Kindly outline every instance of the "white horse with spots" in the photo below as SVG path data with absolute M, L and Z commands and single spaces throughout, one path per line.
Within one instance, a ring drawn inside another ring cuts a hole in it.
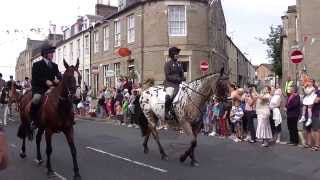
M 202 124 L 202 120 L 196 121 L 201 114 L 201 110 L 205 103 L 213 94 L 222 99 L 223 99 L 229 95 L 229 88 L 228 84 L 229 82 L 227 77 L 223 77 L 223 68 L 220 73 L 210 74 L 199 78 L 189 83 L 181 84 L 179 91 L 175 97 L 173 103 L 174 110 L 179 124 L 187 135 L 192 137 L 190 146 L 186 152 L 180 157 L 180 161 L 184 162 L 188 156 L 191 158 L 191 165 L 195 166 L 199 165 L 194 156 L 194 150 L 197 144 L 197 134 L 200 132 Z M 164 120 L 165 113 L 164 108 L 165 96 L 166 94 L 163 86 L 157 86 L 153 87 L 149 87 L 142 92 L 139 100 L 136 100 L 136 120 L 138 121 L 145 139 L 143 143 L 144 152 L 148 154 L 148 140 L 151 133 L 158 144 L 162 159 L 167 159 L 167 156 L 159 140 L 158 133 L 156 129 L 156 125 L 159 120 Z

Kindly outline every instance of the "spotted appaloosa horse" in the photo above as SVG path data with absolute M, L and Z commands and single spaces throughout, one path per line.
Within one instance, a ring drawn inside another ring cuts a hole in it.
M 74 180 L 80 180 L 81 178 L 79 171 L 77 159 L 77 155 L 76 148 L 74 142 L 74 114 L 72 106 L 73 99 L 76 91 L 77 86 L 76 83 L 75 72 L 80 76 L 78 69 L 79 65 L 79 61 L 78 59 L 76 66 L 69 66 L 64 60 L 64 65 L 66 69 L 63 75 L 62 81 L 58 85 L 57 87 L 53 88 L 51 92 L 44 96 L 39 110 L 37 115 L 39 120 L 37 124 L 38 131 L 36 136 L 37 152 L 37 161 L 39 165 L 43 162 L 40 148 L 42 136 L 45 131 L 46 148 L 47 162 L 47 174 L 49 178 L 55 175 L 52 169 L 51 164 L 52 142 L 52 136 L 54 133 L 63 132 L 66 137 L 68 143 L 71 151 L 73 161 L 74 175 Z M 28 91 L 22 98 L 20 102 L 20 113 L 21 123 L 18 132 L 18 137 L 22 139 L 22 146 L 20 155 L 22 159 L 26 157 L 25 149 L 25 145 L 26 137 L 31 137 L 32 132 L 29 127 L 30 119 L 29 121 L 30 116 L 29 115 L 32 98 L 32 93 Z M 77 83 L 81 82 L 80 77 Z
M 177 116 L 178 123 L 189 137 L 191 136 L 191 144 L 187 151 L 180 156 L 180 161 L 183 162 L 189 157 L 191 158 L 191 165 L 195 167 L 199 165 L 195 158 L 194 151 L 197 144 L 197 136 L 201 129 L 202 125 L 202 120 L 197 120 L 201 113 L 201 109 L 212 95 L 216 95 L 219 99 L 225 99 L 229 94 L 229 82 L 228 77 L 223 77 L 223 67 L 220 73 L 209 74 L 199 78 L 187 84 L 180 85 L 179 91 L 174 100 L 174 110 Z M 159 140 L 159 136 L 156 127 L 157 122 L 164 119 L 165 112 L 164 111 L 165 92 L 163 86 L 158 86 L 145 89 L 141 94 L 140 99 L 135 101 L 136 105 L 136 115 L 135 117 L 141 128 L 142 134 L 145 138 L 143 143 L 144 153 L 148 153 L 148 141 L 151 134 L 152 134 L 158 145 L 162 159 L 167 159 L 167 155 L 164 150 Z

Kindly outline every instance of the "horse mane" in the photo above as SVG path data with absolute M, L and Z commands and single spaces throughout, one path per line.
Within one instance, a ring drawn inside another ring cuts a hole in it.
M 148 78 L 148 79 L 144 81 L 143 85 L 143 89 L 146 89 L 150 87 L 154 86 L 155 82 L 156 81 L 152 78 Z

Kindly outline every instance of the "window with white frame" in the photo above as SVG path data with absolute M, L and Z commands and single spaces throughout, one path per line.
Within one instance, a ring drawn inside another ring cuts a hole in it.
M 115 40 L 115 42 L 114 46 L 116 47 L 121 46 L 121 30 L 120 21 L 115 21 L 114 24 Z
M 168 6 L 168 28 L 169 36 L 186 36 L 186 7 L 183 5 L 172 5 Z
M 66 50 L 66 46 L 64 46 L 63 49 L 63 59 L 67 58 L 66 57 L 66 52 L 67 54 Z
M 88 54 L 89 54 L 89 37 L 87 34 L 85 37 L 85 53 Z
M 98 31 L 95 31 L 94 34 L 94 51 L 95 53 L 99 52 L 99 35 Z
M 110 69 L 110 65 L 104 65 L 103 68 L 103 75 L 104 73 L 103 83 L 105 87 L 111 87 L 112 79 L 112 78 L 109 74 L 108 76 L 108 72 Z
M 86 85 L 88 85 L 89 87 L 90 83 L 90 74 L 89 69 L 85 69 L 85 80 L 84 78 Z
M 135 41 L 135 20 L 134 15 L 131 15 L 127 17 L 127 25 L 128 29 L 127 36 L 128 43 L 131 43 Z
M 109 30 L 109 26 L 106 26 L 106 28 L 105 26 L 103 30 L 104 34 L 104 51 L 110 50 L 109 49 L 109 44 L 110 38 L 109 33 L 110 35 Z
M 77 56 L 76 54 L 77 57 L 75 58 L 80 58 L 80 39 L 78 39 L 77 42 Z
M 120 74 L 120 63 L 114 63 L 114 75 L 116 86 L 118 89 L 120 85 L 119 83 L 118 85 L 118 81 Z
M 72 65 L 73 61 L 73 43 L 70 43 L 70 49 L 69 53 L 70 51 L 70 57 L 69 55 L 70 59 L 69 60 Z

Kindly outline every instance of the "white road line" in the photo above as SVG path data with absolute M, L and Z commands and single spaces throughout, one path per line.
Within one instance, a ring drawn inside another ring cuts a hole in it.
M 54 172 L 55 176 L 57 176 L 59 179 L 63 180 L 67 180 L 68 179 L 64 177 L 56 172 Z
M 10 147 L 16 148 L 18 147 L 14 144 L 10 144 Z
M 106 152 L 102 150 L 97 149 L 90 147 L 87 146 L 86 148 L 100 153 L 109 155 L 109 156 L 119 159 L 135 164 L 141 166 L 149 168 L 163 173 L 167 173 L 169 171 L 156 167 L 146 164 L 145 164 L 141 162 L 135 161 L 128 158 L 122 157 L 121 156 Z

